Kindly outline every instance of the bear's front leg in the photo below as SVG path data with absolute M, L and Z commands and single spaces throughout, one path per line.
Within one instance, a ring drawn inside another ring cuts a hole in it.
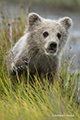
M 27 69 L 28 62 L 25 60 L 22 61 L 18 60 L 17 63 L 13 62 L 11 64 L 10 71 L 11 75 L 16 75 L 16 73 L 20 73 L 24 70 Z

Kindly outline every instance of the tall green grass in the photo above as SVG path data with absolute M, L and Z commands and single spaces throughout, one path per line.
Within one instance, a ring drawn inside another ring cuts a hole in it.
M 76 66 L 73 74 L 71 71 L 71 69 L 74 58 L 70 59 L 69 58 L 70 49 L 69 48 L 68 55 L 65 59 L 65 57 L 63 53 L 60 72 L 60 80 L 59 82 L 56 76 L 55 76 L 53 85 L 48 83 L 50 82 L 46 78 L 46 82 L 43 78 L 43 84 L 39 79 L 38 81 L 36 75 L 35 78 L 35 82 L 33 85 L 29 84 L 29 76 L 28 79 L 28 87 L 26 87 L 26 85 L 24 81 L 24 79 L 27 81 L 24 75 L 22 77 L 22 81 L 21 83 L 17 83 L 15 86 L 11 83 L 12 79 L 9 74 L 8 70 L 6 68 L 5 63 L 5 59 L 6 53 L 24 33 L 23 34 L 23 30 L 25 30 L 25 27 L 27 24 L 26 20 L 24 19 L 23 8 L 21 8 L 21 11 L 20 18 L 16 18 L 18 17 L 14 16 L 14 19 L 11 19 L 10 14 L 2 13 L 1 12 L 2 22 L 0 22 L 0 120 L 54 120 L 70 120 L 74 119 L 75 120 L 79 120 L 80 118 L 80 104 L 78 99 L 79 97 L 79 92 L 78 90 L 79 86 L 78 86 L 80 78 L 79 74 L 76 71 Z

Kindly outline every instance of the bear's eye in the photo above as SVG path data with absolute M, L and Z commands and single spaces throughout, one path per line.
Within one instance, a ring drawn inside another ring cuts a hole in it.
M 57 37 L 60 39 L 61 38 L 61 34 L 59 33 L 57 33 Z
M 49 34 L 47 31 L 43 33 L 44 38 L 46 38 Z

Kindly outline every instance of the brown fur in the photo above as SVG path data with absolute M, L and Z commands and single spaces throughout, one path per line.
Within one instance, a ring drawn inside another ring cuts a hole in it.
M 72 21 L 69 17 L 65 17 L 61 19 L 57 20 L 52 20 L 41 18 L 38 14 L 34 13 L 30 13 L 32 14 L 29 14 L 28 23 L 28 27 L 27 31 L 23 37 L 19 40 L 11 50 L 11 51 L 8 57 L 8 61 L 10 68 L 10 70 L 11 74 L 15 75 L 16 72 L 15 72 L 17 69 L 18 73 L 21 72 L 26 69 L 25 65 L 27 65 L 28 60 L 29 62 L 30 74 L 33 75 L 36 73 L 36 68 L 41 78 L 41 74 L 45 75 L 47 73 L 56 73 L 58 69 L 59 65 L 60 55 L 62 49 L 68 38 L 68 31 L 69 29 L 72 25 Z M 56 42 L 57 46 L 58 47 L 54 46 L 55 53 L 52 49 L 52 51 L 48 51 L 50 50 L 50 43 L 52 42 Z M 45 32 L 48 32 L 48 36 L 46 37 L 43 36 L 44 31 Z M 61 36 L 59 39 L 57 35 L 59 33 Z

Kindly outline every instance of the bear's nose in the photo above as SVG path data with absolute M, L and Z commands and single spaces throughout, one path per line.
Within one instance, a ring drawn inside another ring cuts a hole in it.
M 56 48 L 57 48 L 57 43 L 52 41 L 53 42 L 50 42 L 49 46 L 51 47 L 49 48 L 53 48 L 51 49 Z

